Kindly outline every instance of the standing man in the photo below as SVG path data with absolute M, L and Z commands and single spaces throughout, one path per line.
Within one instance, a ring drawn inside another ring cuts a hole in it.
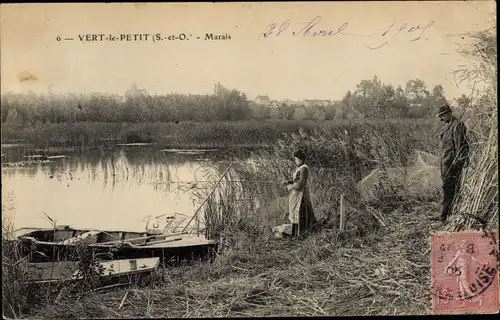
M 455 195 L 459 193 L 460 177 L 463 168 L 468 161 L 469 151 L 469 147 L 466 136 L 467 130 L 465 124 L 453 115 L 451 108 L 447 103 L 439 107 L 438 114 L 435 116 L 445 123 L 445 128 L 441 135 L 441 146 L 442 150 L 441 163 L 441 174 L 443 195 L 442 208 L 440 220 L 445 223 L 450 213 Z

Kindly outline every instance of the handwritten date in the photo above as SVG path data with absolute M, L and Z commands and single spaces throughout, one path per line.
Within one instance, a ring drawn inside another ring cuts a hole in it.
M 268 25 L 261 34 L 264 38 L 268 38 L 272 36 L 277 37 L 288 33 L 295 37 L 330 37 L 339 35 L 348 36 L 360 36 L 372 39 L 377 44 L 373 45 L 362 44 L 371 49 L 378 49 L 388 44 L 390 40 L 405 33 L 411 35 L 410 42 L 414 42 L 420 40 L 423 36 L 424 32 L 435 24 L 434 20 L 424 25 L 411 25 L 406 22 L 397 26 L 396 22 L 392 23 L 390 26 L 386 27 L 371 35 L 362 35 L 343 32 L 348 28 L 349 24 L 347 21 L 335 28 L 329 29 L 318 27 L 322 16 L 317 16 L 307 23 L 293 22 L 290 20 L 286 20 L 279 24 L 274 22 Z M 294 27 L 290 26 L 294 23 Z
M 405 32 L 412 35 L 411 39 L 408 41 L 413 42 L 417 41 L 421 39 L 425 31 L 434 25 L 436 21 L 430 21 L 426 26 L 415 25 L 409 26 L 406 22 L 400 25 L 394 29 L 392 28 L 396 25 L 396 21 L 387 28 L 382 29 L 383 33 L 379 35 L 381 44 L 379 44 L 372 46 L 363 43 L 365 46 L 371 49 L 378 49 L 388 44 L 390 39 L 394 38 L 401 34 L 401 32 Z
M 293 36 L 310 36 L 314 37 L 319 36 L 333 36 L 339 34 L 348 27 L 348 23 L 346 22 L 336 29 L 326 30 L 317 28 L 318 23 L 321 21 L 321 16 L 317 16 L 306 24 L 296 31 L 291 32 Z M 289 28 L 291 21 L 286 19 L 277 29 L 277 24 L 273 23 L 268 25 L 262 35 L 266 38 L 272 35 L 279 36 Z

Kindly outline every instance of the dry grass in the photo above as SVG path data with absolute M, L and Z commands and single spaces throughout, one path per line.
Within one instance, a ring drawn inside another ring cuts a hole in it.
M 165 270 L 163 281 L 146 288 L 128 288 L 105 293 L 96 293 L 78 298 L 68 298 L 59 305 L 47 305 L 32 316 L 51 319 L 62 317 L 77 318 L 90 317 L 94 318 L 175 317 L 283 316 L 428 314 L 430 304 L 430 268 L 428 252 L 429 245 L 428 238 L 433 228 L 427 220 L 439 208 L 437 204 L 420 205 L 413 203 L 406 203 L 390 212 L 382 213 L 387 227 L 362 238 L 354 236 L 349 229 L 345 234 L 326 229 L 303 240 L 281 240 L 261 237 L 249 240 L 243 232 L 238 234 L 238 247 L 228 247 L 213 264 L 202 264 Z
M 16 202 L 15 194 L 12 192 L 4 196 L 3 192 L 6 190 L 2 188 L 2 239 L 4 239 L 15 230 L 15 226 L 14 220 L 15 216 Z
M 74 317 L 159 317 L 303 315 L 396 314 L 426 313 L 428 307 L 427 282 L 429 267 L 426 254 L 429 227 L 428 218 L 437 212 L 437 205 L 420 205 L 407 201 L 415 198 L 396 185 L 385 186 L 379 192 L 379 201 L 369 203 L 361 202 L 355 179 L 376 167 L 386 171 L 388 166 L 403 165 L 413 161 L 411 148 L 416 146 L 411 135 L 399 132 L 397 125 L 384 127 L 385 133 L 376 131 L 379 127 L 374 125 L 365 129 L 364 135 L 373 137 L 368 141 L 359 141 L 352 134 L 331 130 L 287 135 L 274 149 L 257 152 L 249 162 L 242 162 L 226 176 L 202 209 L 202 229 L 211 238 L 224 238 L 224 250 L 212 265 L 207 263 L 166 270 L 163 275 L 166 280 L 158 281 L 146 288 L 135 287 L 104 293 L 90 293 L 87 289 L 67 294 L 54 305 L 54 297 L 47 295 L 45 305 L 22 313 L 45 318 Z M 293 168 L 290 155 L 296 147 L 304 147 L 310 155 L 311 187 L 316 213 L 323 225 L 319 231 L 302 240 L 278 240 L 273 238 L 271 227 L 284 222 L 283 217 L 287 210 L 286 200 L 287 192 L 279 183 L 290 178 Z M 346 232 L 338 234 L 338 201 L 341 193 L 346 195 L 347 211 Z M 212 188 L 199 189 L 199 198 L 204 200 Z M 393 139 L 383 139 L 384 134 L 390 134 Z M 219 180 L 207 175 L 206 180 Z M 228 168 L 222 165 L 221 172 Z

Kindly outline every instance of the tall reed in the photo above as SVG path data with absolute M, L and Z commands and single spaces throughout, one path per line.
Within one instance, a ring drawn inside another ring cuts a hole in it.
M 479 97 L 473 105 L 474 115 L 469 121 L 475 128 L 477 140 L 472 146 L 470 154 L 470 163 L 462 175 L 460 195 L 455 198 L 454 207 L 456 213 L 452 218 L 446 229 L 456 231 L 471 229 L 476 229 L 481 226 L 489 228 L 497 228 L 498 224 L 498 122 L 497 85 L 497 53 L 496 26 L 484 31 L 468 34 L 471 43 L 460 48 L 459 52 L 466 58 L 470 59 L 474 63 L 471 67 L 456 71 L 460 81 L 475 81 L 484 87 L 479 93 Z
M 380 226 L 380 217 L 372 212 L 379 209 L 386 210 L 395 207 L 408 196 L 408 191 L 396 180 L 392 169 L 418 162 L 414 157 L 416 147 L 431 153 L 436 153 L 436 143 L 431 131 L 422 131 L 417 137 L 411 133 L 409 129 L 421 129 L 417 123 L 403 131 L 395 124 L 388 124 L 383 128 L 374 123 L 365 123 L 365 127 L 361 128 L 352 127 L 345 130 L 336 130 L 332 128 L 307 130 L 301 127 L 297 132 L 285 133 L 272 148 L 253 151 L 249 159 L 239 159 L 239 164 L 223 181 L 209 198 L 203 210 L 203 219 L 206 235 L 217 239 L 221 234 L 227 237 L 238 237 L 238 233 L 244 234 L 240 240 L 247 242 L 251 239 L 272 237 L 271 227 L 287 222 L 288 202 L 288 192 L 280 183 L 290 179 L 295 167 L 292 157 L 293 151 L 300 149 L 304 150 L 308 156 L 307 162 L 311 170 L 310 181 L 310 190 L 316 217 L 326 225 L 337 224 L 340 197 L 343 193 L 350 213 L 347 223 L 353 232 L 363 235 L 369 233 Z M 358 184 L 363 177 L 378 167 L 383 174 L 377 184 L 376 199 L 371 202 L 364 199 Z M 211 187 L 199 193 L 200 200 L 207 196 Z M 219 177 L 208 177 L 215 180 Z
M 107 123 L 101 122 L 57 123 L 16 128 L 2 127 L 1 143 L 7 143 L 14 140 L 23 141 L 37 148 L 68 147 L 94 148 L 98 146 L 112 146 L 118 143 L 155 143 L 166 147 L 199 148 L 259 147 L 271 145 L 281 138 L 283 132 L 290 133 L 296 132 L 301 127 L 308 131 L 318 128 L 324 128 L 330 131 L 339 131 L 348 130 L 361 136 L 366 126 L 370 127 L 375 126 L 382 128 L 388 126 L 402 132 L 408 132 L 408 127 L 420 127 L 426 131 L 433 130 L 432 120 L 424 119 L 389 119 L 370 122 L 365 120 L 353 121 L 341 120 L 337 121 L 279 120 L 230 122 L 214 122 L 146 123 Z

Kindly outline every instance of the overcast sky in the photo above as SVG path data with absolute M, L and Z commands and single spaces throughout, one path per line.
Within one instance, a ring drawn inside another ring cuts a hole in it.
M 123 94 L 133 82 L 151 94 L 180 93 L 211 93 L 217 80 L 227 87 L 242 90 L 252 99 L 257 95 L 266 94 L 272 99 L 339 99 L 363 79 L 371 79 L 375 74 L 385 83 L 404 85 L 409 79 L 420 78 L 427 83 L 429 90 L 436 84 L 442 84 L 449 99 L 470 91 L 464 86 L 457 87 L 453 81 L 452 72 L 467 61 L 456 54 L 456 43 L 464 42 L 457 34 L 486 28 L 495 10 L 495 1 L 433 2 L 302 3 L 158 4 L 29 4 L 1 5 L 1 78 L 2 92 L 49 92 L 107 92 Z M 174 35 L 182 32 L 194 36 L 191 40 L 131 42 L 108 41 L 83 43 L 78 40 L 78 34 L 94 33 L 118 36 L 127 33 Z M 300 30 L 319 15 L 321 20 L 309 31 L 330 30 L 341 33 L 331 36 L 305 36 Z M 277 37 L 275 33 L 265 38 L 262 34 L 270 23 L 276 23 L 277 30 L 285 20 L 290 20 L 288 27 Z M 204 41 L 205 33 L 230 34 L 232 40 Z M 55 41 L 58 36 L 76 39 L 72 41 Z M 385 44 L 379 49 L 370 49 Z

